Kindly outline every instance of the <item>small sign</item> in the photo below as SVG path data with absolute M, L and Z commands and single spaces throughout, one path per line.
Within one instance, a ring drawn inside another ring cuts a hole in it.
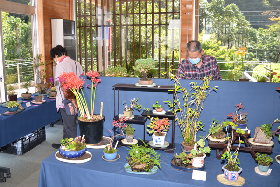
M 26 104 L 26 107 L 30 107 L 31 105 L 30 101 L 29 103 L 28 101 Z
M 192 179 L 197 180 L 207 181 L 206 180 L 206 172 L 205 171 L 193 170 L 192 175 Z

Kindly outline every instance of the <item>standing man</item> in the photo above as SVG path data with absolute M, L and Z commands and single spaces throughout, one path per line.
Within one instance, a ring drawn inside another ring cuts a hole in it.
M 67 57 L 67 52 L 65 48 L 64 48 L 60 45 L 55 46 L 57 47 L 52 48 L 50 52 L 51 54 L 51 58 L 53 58 L 53 62 L 56 62 L 56 71 L 55 78 L 57 91 L 56 102 L 56 106 L 57 110 L 60 110 L 63 122 L 63 139 L 66 138 L 75 138 L 77 135 L 77 114 L 72 115 L 68 115 L 66 114 L 66 110 L 63 103 L 63 100 L 67 99 L 67 100 L 71 101 L 75 108 L 77 108 L 77 102 L 74 95 L 71 91 L 66 91 L 62 89 L 60 85 L 59 78 L 60 74 L 64 72 L 73 72 L 78 76 L 83 75 L 83 71 L 82 67 L 79 62 L 77 62 L 73 60 L 68 56 Z M 53 144 L 54 149 L 55 148 L 59 148 L 60 147 L 56 145 L 58 144 Z
M 178 70 L 176 76 L 179 79 L 203 79 L 206 75 L 207 77 L 212 76 L 213 81 L 214 80 L 222 80 L 222 78 L 220 74 L 220 71 L 217 64 L 216 58 L 208 55 L 203 55 L 204 51 L 202 50 L 202 46 L 200 42 L 196 40 L 192 40 L 187 43 L 187 55 L 188 57 L 181 62 L 178 67 Z

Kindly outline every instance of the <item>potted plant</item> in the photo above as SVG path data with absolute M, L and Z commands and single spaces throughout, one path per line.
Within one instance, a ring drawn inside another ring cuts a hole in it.
M 50 97 L 56 97 L 57 92 L 56 91 L 56 87 L 54 86 L 50 88 Z
M 27 89 L 26 90 L 26 93 L 22 93 L 21 96 L 23 99 L 30 99 L 32 94 L 33 93 L 29 93 L 29 87 L 31 86 L 31 82 L 29 81 L 28 81 L 23 84 L 23 88 Z
M 125 106 L 123 113 L 124 111 L 124 117 L 126 117 L 130 118 L 132 115 L 134 109 L 138 110 L 139 111 L 144 107 L 138 103 L 138 99 L 139 101 L 138 97 L 137 99 L 134 98 L 130 100 L 130 107 L 127 106 L 126 101 L 123 102 L 123 103 Z
M 33 60 L 33 65 L 34 77 L 35 83 L 37 90 L 37 92 L 41 92 L 41 90 L 38 90 L 44 87 L 46 87 L 47 89 L 48 86 L 46 82 L 46 78 L 47 76 L 46 71 L 47 65 L 52 63 L 52 61 L 42 61 L 43 56 L 41 55 L 43 54 L 38 54 Z M 40 94 L 44 94 L 46 93 L 42 93 Z M 47 90 L 46 88 L 45 92 Z
M 155 67 L 155 62 L 152 58 L 148 58 L 146 59 L 140 59 L 136 60 L 135 64 L 136 65 L 132 68 L 136 71 L 142 74 L 142 78 L 137 82 L 141 85 L 152 85 L 153 83 L 153 79 L 148 79 L 147 76 L 147 72 L 151 69 Z
M 205 147 L 205 141 L 204 139 L 200 139 L 196 144 L 194 147 L 195 148 L 191 150 L 191 154 L 192 154 L 194 158 L 192 160 L 192 165 L 193 167 L 197 167 L 198 168 L 203 167 L 204 163 L 204 160 L 206 156 L 206 153 L 210 153 L 211 150 L 209 146 Z
M 86 72 L 87 78 L 91 80 L 91 86 L 87 84 L 87 88 L 91 89 L 91 99 L 90 106 L 88 106 L 85 96 L 83 92 L 83 86 L 85 82 L 83 78 L 79 78 L 74 72 L 63 72 L 59 78 L 60 84 L 65 96 L 67 93 L 68 99 L 76 99 L 79 112 L 80 116 L 78 118 L 80 130 L 80 133 L 85 135 L 86 140 L 87 144 L 97 144 L 102 141 L 103 137 L 103 126 L 105 118 L 102 114 L 103 107 L 103 103 L 101 101 L 101 107 L 100 114 L 94 114 L 94 109 L 95 97 L 98 83 L 101 82 L 99 73 L 94 71 Z
M 156 101 L 156 104 L 153 104 L 153 108 L 155 108 L 156 112 L 162 112 L 163 111 L 163 107 L 162 109 L 161 105 L 158 104 L 158 101 Z
M 239 165 L 240 164 L 238 156 L 238 152 L 241 144 L 245 142 L 241 140 L 240 136 L 238 136 L 238 143 L 239 143 L 236 149 L 232 154 L 231 150 L 232 140 L 233 135 L 233 131 L 231 131 L 231 136 L 226 138 L 228 139 L 227 149 L 223 154 L 221 158 L 227 160 L 227 164 L 222 167 L 222 168 L 224 171 L 224 178 L 230 181 L 235 181 L 237 180 L 242 169 Z M 240 133 L 244 133 L 244 131 L 239 131 Z
M 218 86 L 210 87 L 211 76 L 209 77 L 204 77 L 204 78 L 201 84 L 194 82 L 189 83 L 191 87 L 189 91 L 181 85 L 180 80 L 181 79 L 177 79 L 176 75 L 172 74 L 172 70 L 170 67 L 169 75 L 174 82 L 175 90 L 171 90 L 174 92 L 175 96 L 174 102 L 169 100 L 165 101 L 172 110 L 175 116 L 175 122 L 179 125 L 183 138 L 182 145 L 186 151 L 191 151 L 196 141 L 196 135 L 198 131 L 202 129 L 204 125 L 201 120 L 198 120 L 202 111 L 204 102 L 207 97 L 212 90 L 216 91 Z M 182 98 L 179 97 L 182 95 Z
M 141 145 L 135 144 L 130 147 L 129 148 L 129 152 L 128 150 L 129 157 L 126 157 L 128 162 L 128 166 L 126 167 L 130 167 L 132 171 L 139 172 L 151 172 L 151 171 L 154 167 L 155 166 L 161 167 L 160 162 L 160 158 L 159 160 L 160 155 L 152 148 L 147 148 L 147 143 L 146 145 L 144 141 L 143 142 L 144 145 Z
M 15 93 L 15 89 L 13 85 L 11 84 L 14 84 L 17 78 L 16 76 L 12 74 L 8 74 L 6 77 L 6 79 L 5 83 L 7 86 L 7 92 L 9 101 L 17 101 L 17 95 Z
M 16 101 L 8 101 L 6 104 L 7 107 L 9 112 L 13 112 L 17 111 L 20 104 Z
M 272 126 L 276 123 L 280 121 L 277 119 L 275 120 L 270 124 L 264 124 L 260 126 L 262 127 L 256 127 L 254 136 L 253 141 L 254 143 L 267 144 L 271 144 L 271 141 L 274 135 L 273 131 L 272 130 Z
M 177 152 L 174 156 L 173 160 L 171 161 L 173 165 L 185 168 L 192 168 L 192 159 L 194 158 L 192 154 L 191 153 L 187 154 L 186 152 L 181 152 L 178 156 Z
M 83 137 L 79 136 L 74 139 L 72 138 L 66 138 L 61 140 L 61 147 L 59 148 L 59 152 L 63 157 L 68 158 L 72 158 L 70 159 L 77 158 L 78 158 L 84 155 L 84 154 L 87 149 L 86 150 L 86 145 L 84 135 Z
M 128 126 L 123 129 L 123 130 L 126 135 L 126 141 L 129 143 L 133 142 L 134 136 L 135 127 L 134 129 L 132 125 L 133 124 L 128 124 L 130 125 L 126 125 Z
M 164 145 L 165 141 L 166 134 L 169 128 L 170 124 L 169 119 L 167 118 L 159 119 L 157 116 L 156 118 L 152 117 L 149 125 L 146 126 L 150 129 L 147 129 L 148 133 L 153 134 L 152 136 L 153 138 L 153 144 L 156 145 Z
M 273 161 L 273 157 L 272 159 L 269 155 L 265 154 L 256 153 L 256 157 L 255 159 L 257 162 L 259 166 L 258 165 L 259 170 L 263 172 L 267 172 L 269 168 L 269 166 Z
M 209 133 L 208 140 L 213 143 L 213 142 L 220 143 L 224 143 L 225 141 L 226 134 L 225 129 L 225 127 L 230 126 L 236 125 L 232 122 L 228 121 L 228 120 L 223 122 L 219 124 L 218 121 L 213 118 L 212 120 L 212 124 L 209 129 Z
M 232 122 L 236 123 L 238 126 L 235 128 L 246 129 L 247 125 L 247 112 L 243 113 L 242 111 L 241 113 L 241 109 L 244 109 L 244 105 L 243 107 L 241 102 L 240 104 L 234 105 L 236 107 L 236 111 L 229 114 L 226 116 L 230 119 L 232 119 Z

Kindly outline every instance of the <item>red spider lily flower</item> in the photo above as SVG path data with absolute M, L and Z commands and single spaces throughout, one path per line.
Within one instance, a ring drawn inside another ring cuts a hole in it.
M 273 75 L 277 75 L 277 73 L 275 72 L 273 72 Z
M 84 83 L 83 79 L 78 77 L 74 72 L 64 72 L 60 75 L 59 79 L 61 84 L 63 88 L 63 89 L 67 90 L 68 89 L 73 89 L 77 90 L 81 88 L 82 87 Z

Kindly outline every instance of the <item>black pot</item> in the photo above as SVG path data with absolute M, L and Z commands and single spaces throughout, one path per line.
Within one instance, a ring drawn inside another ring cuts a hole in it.
M 17 95 L 8 95 L 9 101 L 17 101 Z
M 80 134 L 81 136 L 85 135 L 86 144 L 97 144 L 102 141 L 103 137 L 103 126 L 105 119 L 104 115 L 103 118 L 104 119 L 97 121 L 90 122 L 84 121 L 80 121 L 79 119 L 79 124 Z

